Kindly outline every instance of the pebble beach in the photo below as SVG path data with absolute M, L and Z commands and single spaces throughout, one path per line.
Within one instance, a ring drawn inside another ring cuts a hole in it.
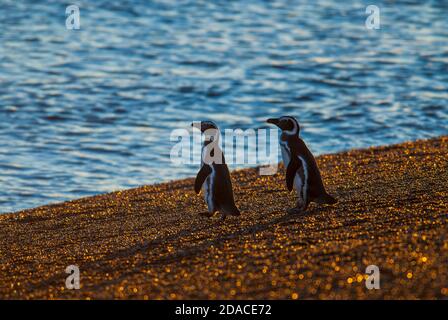
M 193 178 L 136 188 L 23 211 L 0 215 L 0 299 L 446 299 L 448 295 L 448 136 L 319 156 L 317 160 L 328 192 L 340 200 L 335 206 L 311 205 L 306 214 L 289 216 L 284 210 L 294 205 L 295 195 L 286 190 L 283 166 L 274 176 L 260 176 L 256 168 L 232 171 L 232 178 L 236 202 L 242 213 L 240 217 L 229 217 L 223 223 L 218 216 L 207 218 L 197 214 L 206 210 L 204 199 L 193 192 Z M 65 286 L 65 268 L 70 265 L 79 266 L 81 289 L 69 291 Z M 380 271 L 380 289 L 368 290 L 365 284 L 366 276 L 365 270 L 368 265 L 377 265 Z

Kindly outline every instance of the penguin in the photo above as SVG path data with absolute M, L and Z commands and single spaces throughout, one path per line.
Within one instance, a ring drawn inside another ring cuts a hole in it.
M 221 212 L 221 220 L 225 219 L 227 215 L 236 216 L 240 216 L 240 211 L 235 205 L 230 175 L 229 170 L 225 162 L 224 155 L 218 144 L 219 138 L 219 130 L 215 123 L 211 121 L 204 121 L 191 124 L 194 128 L 200 129 L 201 133 L 205 133 L 206 138 L 202 147 L 201 167 L 196 177 L 194 185 L 194 189 L 197 194 L 203 189 L 204 197 L 208 207 L 208 213 L 201 214 L 210 217 L 217 212 Z M 210 139 L 206 139 L 208 135 Z
M 318 166 L 314 157 L 304 142 L 299 136 L 300 127 L 296 119 L 290 116 L 283 116 L 279 118 L 269 118 L 266 123 L 274 124 L 282 130 L 280 138 L 280 144 L 282 156 L 286 172 L 286 182 L 288 190 L 291 191 L 294 185 L 298 196 L 296 207 L 286 210 L 290 214 L 303 213 L 307 208 L 310 202 L 315 202 L 321 204 L 334 204 L 338 201 L 326 192 Z

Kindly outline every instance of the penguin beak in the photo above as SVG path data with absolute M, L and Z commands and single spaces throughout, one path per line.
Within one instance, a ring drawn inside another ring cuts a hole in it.
M 272 124 L 273 124 L 277 126 L 278 126 L 279 122 L 279 119 L 277 118 L 270 118 L 265 122 Z

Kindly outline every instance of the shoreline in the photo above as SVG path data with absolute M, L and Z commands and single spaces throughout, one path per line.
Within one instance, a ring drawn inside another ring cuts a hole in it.
M 334 206 L 311 205 L 306 215 L 288 216 L 284 210 L 294 205 L 294 194 L 286 191 L 283 167 L 274 176 L 259 176 L 256 168 L 231 171 L 236 203 L 241 211 L 241 218 L 230 217 L 222 224 L 217 216 L 211 219 L 197 215 L 206 208 L 203 198 L 193 193 L 193 178 L 139 187 L 0 215 L 0 299 L 13 299 L 129 298 L 138 299 L 387 299 L 448 298 L 448 236 L 448 135 L 437 138 L 323 155 L 317 157 L 327 191 L 338 198 L 339 203 Z M 365 267 L 371 264 L 377 265 L 381 273 L 381 290 L 367 290 L 365 286 Z M 67 265 L 78 265 L 81 273 L 81 290 L 67 290 L 65 286 Z
M 118 192 L 128 190 L 138 189 L 147 186 L 155 186 L 165 184 L 175 183 L 175 181 L 192 179 L 197 172 L 193 172 L 191 175 L 187 175 L 174 179 L 163 180 L 158 182 L 148 182 L 148 184 L 125 187 L 121 189 L 106 191 L 97 193 L 91 190 L 92 194 L 78 197 L 56 200 L 30 207 L 20 208 L 9 211 L 0 212 L 0 216 L 10 214 L 15 214 L 40 208 L 75 201 L 82 199 L 93 197 L 101 196 Z M 332 151 L 328 153 L 319 153 L 311 151 L 316 158 L 320 156 L 326 156 L 370 149 L 375 148 L 380 148 L 403 144 L 413 142 L 431 140 L 440 138 L 445 136 L 432 136 L 434 137 L 422 138 L 414 140 L 408 140 L 400 141 L 388 144 L 381 144 L 377 145 L 356 147 L 347 149 L 341 149 L 336 151 Z M 230 172 L 258 168 L 258 166 L 234 168 L 229 165 Z M 199 171 L 199 162 L 195 170 Z M 281 162 L 277 165 L 281 166 Z

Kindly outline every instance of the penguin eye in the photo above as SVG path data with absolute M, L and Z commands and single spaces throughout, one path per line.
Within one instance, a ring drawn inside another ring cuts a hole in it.
M 289 130 L 292 130 L 294 128 L 294 124 L 292 120 L 288 120 L 288 124 Z
M 290 119 L 285 119 L 280 121 L 281 128 L 284 130 L 292 130 L 294 127 L 294 125 Z

